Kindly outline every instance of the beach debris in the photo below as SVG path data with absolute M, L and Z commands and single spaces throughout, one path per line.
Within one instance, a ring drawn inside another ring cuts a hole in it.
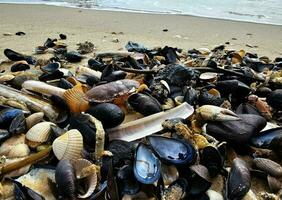
M 59 34 L 60 39 L 62 40 L 66 40 L 67 39 L 67 35 L 60 33 L 62 34 Z
M 18 36 L 22 36 L 26 35 L 26 33 L 21 31 L 17 32 L 14 34 Z
M 3 32 L 3 36 L 12 36 L 13 34 L 9 32 L 5 32 L 4 34 Z
M 227 49 L 226 44 L 218 45 L 211 49 L 203 48 L 185 50 L 168 46 L 153 48 L 146 47 L 141 44 L 129 41 L 126 45 L 126 51 L 116 51 L 100 52 L 90 55 L 96 47 L 90 42 L 79 43 L 77 52 L 70 50 L 68 44 L 62 42 L 67 36 L 61 33 L 58 39 L 47 38 L 44 43 L 35 48 L 36 54 L 50 53 L 52 58 L 43 58 L 39 55 L 32 56 L 9 49 L 4 49 L 4 54 L 9 60 L 3 64 L 5 68 L 0 75 L 0 173 L 2 177 L 0 187 L 0 199 L 133 199 L 137 198 L 146 199 L 256 199 L 269 198 L 278 199 L 281 194 L 281 184 L 282 168 L 281 164 L 282 146 L 281 107 L 282 91 L 281 57 L 272 59 L 242 50 Z M 266 183 L 263 188 L 257 189 L 253 181 L 261 181 Z M 113 32 L 116 36 L 123 33 Z M 182 35 L 175 37 L 185 39 Z

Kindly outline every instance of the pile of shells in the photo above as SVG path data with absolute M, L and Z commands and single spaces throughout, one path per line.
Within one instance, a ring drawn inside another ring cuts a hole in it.
M 282 129 L 280 125 L 282 117 L 282 58 L 278 57 L 273 60 L 240 50 L 227 50 L 223 44 L 212 49 L 191 49 L 186 52 L 181 49 L 169 47 L 149 49 L 137 43 L 129 42 L 126 46 L 127 51 L 97 53 L 93 56 L 80 54 L 80 52 L 89 52 L 88 45 L 79 45 L 79 52 L 69 51 L 66 43 L 59 39 L 48 38 L 44 44 L 35 48 L 35 54 L 46 54 L 51 55 L 49 59 L 41 59 L 39 55 L 27 55 L 5 48 L 4 53 L 11 65 L 0 74 L 0 171 L 1 176 L 0 199 L 109 199 L 113 200 L 146 199 L 177 200 L 184 199 L 237 200 L 241 199 L 252 200 L 272 199 L 277 200 L 282 198 L 282 168 L 281 164 L 282 146 Z M 82 65 L 80 61 L 88 59 L 88 65 Z

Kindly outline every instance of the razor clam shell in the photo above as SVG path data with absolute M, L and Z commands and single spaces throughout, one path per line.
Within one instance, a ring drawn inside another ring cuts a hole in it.
M 107 132 L 109 136 L 109 140 L 122 140 L 130 142 L 147 136 L 162 130 L 162 122 L 167 119 L 178 118 L 186 118 L 190 116 L 194 111 L 193 107 L 186 103 L 184 103 L 170 110 L 163 112 L 158 113 L 130 122 L 126 123 L 114 128 L 108 129 L 105 131 Z
M 27 80 L 29 81 L 25 81 L 22 85 L 22 88 L 27 90 L 30 91 L 39 93 L 45 95 L 55 95 L 60 97 L 63 98 L 63 95 L 65 91 L 65 89 L 64 89 L 47 84 L 44 82 L 31 80 Z
M 81 154 L 83 147 L 83 139 L 81 134 L 77 129 L 73 129 L 68 131 L 64 134 L 55 139 L 52 145 L 53 151 L 58 160 L 67 159 L 74 160 L 80 158 L 81 158 Z
M 21 92 L 13 88 L 0 84 L 0 96 L 3 96 L 7 98 L 15 99 L 15 100 L 24 102 L 28 107 L 30 109 L 39 112 L 44 112 L 45 116 L 51 120 L 52 121 L 56 121 L 56 120 L 59 115 L 59 114 L 53 106 L 46 101 L 42 100 L 40 100 L 29 95 L 22 94 Z
M 50 180 L 55 183 L 55 170 L 50 169 L 38 168 L 34 168 L 36 169 L 32 169 L 29 173 L 24 175 L 14 180 L 29 188 L 33 190 L 39 194 L 47 200 L 53 200 L 57 199 L 55 198 L 49 185 L 49 180 Z
M 36 124 L 43 120 L 44 114 L 43 112 L 38 112 L 33 114 L 32 114 L 26 118 L 26 121 L 27 129 L 30 129 L 32 127 Z
M 101 72 L 93 70 L 93 69 L 86 67 L 80 66 L 78 67 L 77 67 L 76 71 L 78 74 L 85 75 L 94 76 L 99 78 L 100 79 L 102 74 Z
M 272 176 L 277 177 L 281 177 L 282 175 L 282 166 L 275 162 L 269 159 L 263 158 L 255 158 L 253 161 L 254 165 L 259 169 L 260 169 L 265 172 Z
M 98 179 L 97 176 L 97 172 L 95 171 L 96 172 L 91 175 L 86 177 L 86 184 L 88 188 L 87 189 L 86 193 L 82 195 L 80 194 L 79 193 L 78 198 L 83 198 L 83 199 L 88 197 L 93 193 L 96 188 Z M 76 173 L 76 176 L 80 176 L 79 175 L 83 168 L 87 167 L 92 165 L 93 164 L 89 161 L 85 159 L 77 159 L 74 165 Z
M 23 175 L 27 173 L 29 170 L 31 166 L 31 163 L 30 165 L 26 165 L 23 167 L 13 171 L 9 173 L 5 174 L 5 177 L 18 177 Z M 9 164 L 23 160 L 28 157 L 21 157 L 23 158 L 19 158 L 7 159 L 5 163 L 5 164 Z
M 55 125 L 54 123 L 50 122 L 41 122 L 35 125 L 31 128 L 30 128 L 26 134 L 26 139 L 30 140 L 29 141 L 42 143 L 47 141 L 50 135 L 51 131 L 51 125 Z

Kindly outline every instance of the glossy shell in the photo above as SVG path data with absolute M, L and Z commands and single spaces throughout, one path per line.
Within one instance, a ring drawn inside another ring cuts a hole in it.
M 158 136 L 150 136 L 149 135 L 148 140 L 152 148 L 156 154 L 160 159 L 169 163 L 176 164 L 182 164 L 191 163 L 195 160 L 196 156 L 196 151 L 194 147 L 190 144 L 182 141 L 171 138 L 167 138 Z
M 161 164 L 159 160 L 148 147 L 147 148 L 144 144 L 140 143 L 136 150 L 135 156 L 134 167 L 134 174 L 137 180 L 142 183 L 147 184 L 151 184 L 158 180 L 160 176 Z
M 266 99 L 267 103 L 273 108 L 279 110 L 281 110 L 282 108 L 282 89 L 278 89 L 276 90 L 271 92 L 267 98 Z
M 42 143 L 47 141 L 50 135 L 51 131 L 51 125 L 55 125 L 54 123 L 48 122 L 42 122 L 35 125 L 30 129 L 29 130 L 26 134 L 26 139 L 33 142 L 37 142 Z
M 58 160 L 67 159 L 77 159 L 81 157 L 81 155 L 83 147 L 83 139 L 81 134 L 78 130 L 74 129 L 67 131 L 66 133 L 55 139 L 52 145 L 53 151 Z
M 211 185 L 211 181 L 208 170 L 205 166 L 201 165 L 194 165 L 190 167 L 190 169 L 192 172 L 192 174 L 188 181 L 191 185 L 190 190 L 189 188 L 189 193 L 193 195 L 198 195 L 202 193 L 203 193 L 209 189 Z
M 252 146 L 260 148 L 263 148 L 277 150 L 279 149 L 279 142 L 278 144 L 277 142 L 278 146 L 274 145 L 276 143 L 273 143 L 276 139 L 277 141 L 282 139 L 282 127 L 277 127 L 279 128 L 274 128 L 266 130 L 261 132 L 256 136 L 251 138 L 250 143 Z
M 38 112 L 33 114 L 32 114 L 26 118 L 26 121 L 27 129 L 30 129 L 32 127 L 36 124 L 43 120 L 44 114 L 43 112 Z
M 89 107 L 89 103 L 86 99 L 85 101 L 85 94 L 81 91 L 76 88 L 72 88 L 65 91 L 63 95 L 68 105 L 70 110 L 74 113 L 78 113 L 86 111 Z

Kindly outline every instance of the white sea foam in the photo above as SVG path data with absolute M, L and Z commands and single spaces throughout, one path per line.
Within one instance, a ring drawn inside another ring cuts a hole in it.
M 215 18 L 236 20 L 260 23 L 275 24 L 282 25 L 282 0 L 0 0 L 0 3 L 8 3 L 43 4 L 84 8 L 108 10 L 119 10 L 135 12 L 163 13 L 191 15 Z

